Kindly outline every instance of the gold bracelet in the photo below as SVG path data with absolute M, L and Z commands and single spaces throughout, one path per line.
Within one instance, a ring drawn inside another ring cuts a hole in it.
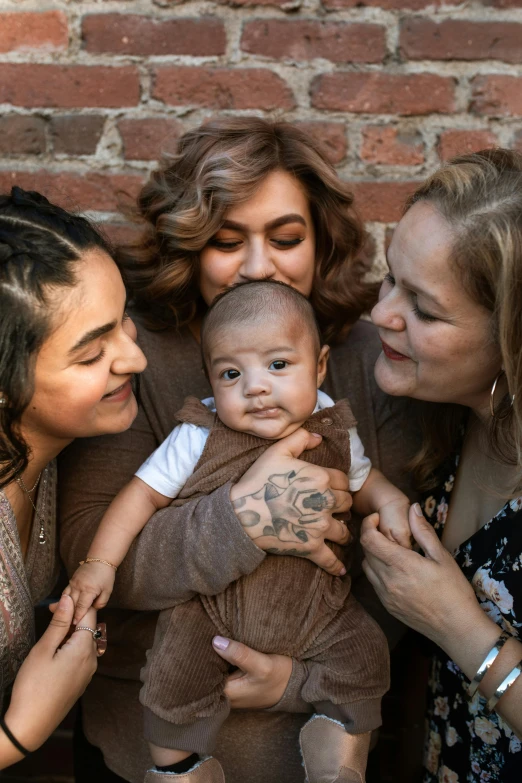
M 522 659 L 509 673 L 497 688 L 493 696 L 488 701 L 486 707 L 486 713 L 489 714 L 494 710 L 498 701 L 514 683 L 518 678 L 522 672 Z
M 495 644 L 486 657 L 480 666 L 475 676 L 468 687 L 467 692 L 467 697 L 470 701 L 474 696 L 482 680 L 493 663 L 496 659 L 501 649 L 507 640 L 512 637 L 506 632 L 502 632 Z
M 116 571 L 117 570 L 117 566 L 105 560 L 98 558 L 93 558 L 87 557 L 85 560 L 79 561 L 79 565 L 82 565 L 93 562 L 99 562 L 104 564 L 112 568 Z

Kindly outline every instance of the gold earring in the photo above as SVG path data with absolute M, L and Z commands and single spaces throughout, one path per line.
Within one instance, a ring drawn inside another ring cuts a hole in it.
M 495 395 L 497 384 L 501 376 L 505 374 L 504 370 L 500 370 L 495 378 L 491 389 L 490 396 L 490 411 L 492 418 L 500 421 L 506 418 L 510 413 L 514 403 L 515 395 L 511 395 L 511 403 L 509 407 L 505 413 L 500 416 L 496 413 L 495 408 Z

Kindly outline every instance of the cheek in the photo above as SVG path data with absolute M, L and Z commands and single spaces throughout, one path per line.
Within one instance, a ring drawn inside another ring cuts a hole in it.
M 234 283 L 239 265 L 239 261 L 235 258 L 233 254 L 225 255 L 221 253 L 217 253 L 211 248 L 204 249 L 200 256 L 200 264 L 199 285 L 201 293 L 206 303 L 210 305 L 216 295 L 220 293 L 226 287 Z

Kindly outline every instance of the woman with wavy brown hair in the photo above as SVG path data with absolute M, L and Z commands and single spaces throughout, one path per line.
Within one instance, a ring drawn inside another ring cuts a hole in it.
M 71 573 L 85 552 L 107 504 L 176 423 L 176 414 L 188 394 L 206 398 L 210 390 L 201 362 L 198 343 L 200 319 L 213 298 L 229 286 L 246 280 L 273 279 L 292 285 L 311 300 L 325 340 L 333 347 L 324 390 L 336 399 L 349 397 L 368 456 L 395 484 L 405 486 L 401 468 L 410 454 L 400 403 L 393 406 L 373 381 L 373 365 L 380 349 L 374 327 L 358 318 L 375 301 L 376 287 L 364 281 L 365 267 L 360 258 L 364 233 L 352 207 L 352 195 L 308 135 L 291 125 L 249 117 L 217 120 L 187 133 L 180 140 L 176 154 L 166 159 L 144 187 L 137 203 L 143 228 L 140 240 L 118 252 L 131 295 L 141 345 L 150 363 L 141 380 L 141 409 L 132 428 L 125 434 L 73 444 L 61 464 L 62 554 Z M 231 504 L 229 484 L 201 499 L 159 511 L 145 527 L 119 570 L 112 601 L 119 609 L 109 612 L 113 644 L 83 701 L 83 735 L 79 733 L 77 780 L 125 780 L 140 783 L 150 762 L 142 736 L 138 673 L 151 646 L 158 611 L 189 599 L 193 594 L 215 594 L 256 568 L 266 554 L 251 540 L 248 526 L 243 527 Z M 310 708 L 297 697 L 292 683 L 302 677 L 302 665 L 273 656 L 265 659 L 283 672 L 266 687 L 262 677 L 260 705 L 274 711 L 233 713 L 224 725 L 216 755 L 224 766 L 227 781 L 301 782 L 303 775 L 295 738 Z M 345 542 L 347 537 L 331 513 L 347 511 L 350 505 L 346 475 L 298 460 L 310 437 L 299 432 L 272 446 L 234 487 L 235 495 L 247 495 L 263 487 L 271 474 L 302 470 L 309 493 L 334 492 L 335 508 L 318 512 L 317 524 L 324 534 L 311 545 L 300 538 L 283 542 L 275 532 L 263 539 L 265 550 L 308 557 L 334 575 L 345 571 L 323 539 Z M 232 679 L 228 692 L 233 707 L 241 707 L 242 678 Z

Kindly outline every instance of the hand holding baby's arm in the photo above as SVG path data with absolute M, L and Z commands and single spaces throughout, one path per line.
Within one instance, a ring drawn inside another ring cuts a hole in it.
M 410 504 L 408 497 L 386 479 L 380 471 L 372 468 L 362 488 L 355 494 L 353 507 L 356 512 L 364 517 L 376 511 L 379 515 L 379 530 L 390 540 L 406 548 L 411 549 L 411 531 L 408 519 Z
M 89 608 L 93 606 L 98 609 L 106 605 L 114 587 L 116 570 L 126 555 L 134 539 L 141 531 L 151 516 L 171 503 L 171 498 L 164 496 L 149 486 L 139 478 L 134 477 L 118 494 L 113 500 L 103 518 L 93 540 L 86 559 L 74 573 L 64 593 L 71 596 L 75 605 L 73 624 L 80 622 Z

